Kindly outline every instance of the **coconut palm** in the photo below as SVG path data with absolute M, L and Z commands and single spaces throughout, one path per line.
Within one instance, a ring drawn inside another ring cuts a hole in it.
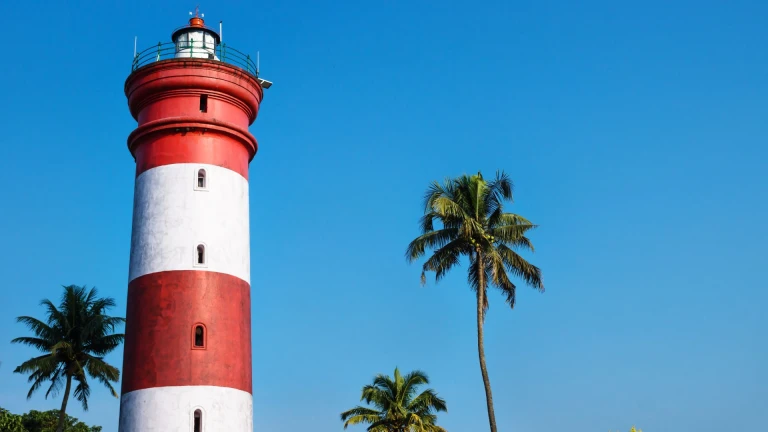
M 114 397 L 119 397 L 110 382 L 119 381 L 119 369 L 104 362 L 103 357 L 123 343 L 124 335 L 114 333 L 115 327 L 125 322 L 124 318 L 112 317 L 105 314 L 107 310 L 115 306 L 114 298 L 97 298 L 97 290 L 72 285 L 65 286 L 60 306 L 56 306 L 49 300 L 44 300 L 40 303 L 46 310 L 47 318 L 45 322 L 29 316 L 19 316 L 17 322 L 24 324 L 34 333 L 34 337 L 20 337 L 12 340 L 13 343 L 20 343 L 39 349 L 43 354 L 26 361 L 15 369 L 14 373 L 29 374 L 29 381 L 32 385 L 27 395 L 28 400 L 42 385 L 50 383 L 44 397 L 56 396 L 64 385 L 64 392 L 59 417 L 57 432 L 62 432 L 66 419 L 66 409 L 73 381 L 77 383 L 73 395 L 81 404 L 84 410 L 88 410 L 88 401 L 91 391 L 87 376 L 95 379 L 107 387 Z
M 533 250 L 533 246 L 525 234 L 536 226 L 522 216 L 504 212 L 504 203 L 513 199 L 513 185 L 507 175 L 501 172 L 490 182 L 486 181 L 481 173 L 471 176 L 466 175 L 453 179 L 446 179 L 443 184 L 434 181 L 425 194 L 425 213 L 420 222 L 422 234 L 410 243 L 406 252 L 407 259 L 412 262 L 425 255 L 428 248 L 433 251 L 422 267 L 422 284 L 426 283 L 426 272 L 434 272 L 436 281 L 444 277 L 449 270 L 458 266 L 463 255 L 469 259 L 468 281 L 476 296 L 477 332 L 479 362 L 486 395 L 487 408 L 491 432 L 497 432 L 490 381 L 485 362 L 483 330 L 484 320 L 488 305 L 487 286 L 492 286 L 500 289 L 510 307 L 514 308 L 516 299 L 516 285 L 511 281 L 510 276 L 520 277 L 527 284 L 542 291 L 544 290 L 540 269 L 527 261 L 515 250 Z M 435 221 L 441 225 L 436 228 Z
M 427 375 L 420 371 L 414 371 L 402 377 L 397 367 L 394 372 L 394 380 L 389 376 L 380 374 L 375 377 L 372 384 L 363 386 L 361 400 L 375 408 L 370 408 L 359 406 L 342 413 L 341 417 L 345 430 L 349 425 L 368 424 L 368 432 L 446 432 L 446 430 L 436 424 L 437 418 L 436 413 L 447 411 L 446 403 L 431 389 L 424 390 L 417 395 L 418 387 L 429 383 Z

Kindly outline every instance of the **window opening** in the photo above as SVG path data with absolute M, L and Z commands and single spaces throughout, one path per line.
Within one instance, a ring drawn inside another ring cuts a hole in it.
M 194 415 L 194 432 L 202 432 L 202 414 L 201 410 L 197 409 L 199 410 L 195 410 Z
M 195 331 L 194 342 L 195 347 L 204 347 L 205 345 L 205 331 L 203 325 L 199 325 L 195 327 Z
M 200 111 L 204 113 L 207 113 L 208 95 L 203 94 L 203 95 L 200 96 Z
M 205 264 L 205 246 L 201 244 L 197 246 L 197 264 L 201 264 L 199 265 Z
M 206 171 L 203 169 L 199 169 L 197 175 L 197 187 L 200 188 L 206 188 Z

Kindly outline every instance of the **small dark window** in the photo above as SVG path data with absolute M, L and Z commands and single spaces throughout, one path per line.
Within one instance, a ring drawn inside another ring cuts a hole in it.
M 205 330 L 203 326 L 199 325 L 195 327 L 194 342 L 195 347 L 204 347 L 205 345 Z
M 205 262 L 205 246 L 201 244 L 197 246 L 197 264 L 201 265 L 206 263 Z
M 205 188 L 206 186 L 206 172 L 204 169 L 200 169 L 197 174 L 197 187 L 200 188 Z
M 197 409 L 199 410 L 195 410 L 194 415 L 194 432 L 202 432 L 202 414 L 201 410 Z
M 208 95 L 204 95 L 206 94 L 200 96 L 200 111 L 204 113 L 208 112 L 207 111 Z

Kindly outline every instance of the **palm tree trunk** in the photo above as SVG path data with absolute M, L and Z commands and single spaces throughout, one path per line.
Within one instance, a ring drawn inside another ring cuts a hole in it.
M 67 378 L 66 386 L 65 390 L 59 415 L 59 419 L 57 428 L 56 432 L 63 432 L 64 430 L 65 421 L 66 417 L 66 413 L 65 413 L 68 400 L 70 394 L 72 377 L 68 373 Z
M 486 289 L 485 268 L 483 264 L 483 256 L 479 248 L 476 252 L 476 261 L 478 276 L 477 307 L 477 319 L 478 349 L 480 366 L 485 389 L 487 406 L 490 428 L 490 432 L 497 432 L 497 429 L 493 404 L 491 387 L 485 360 L 483 328 L 484 322 L 484 310 Z

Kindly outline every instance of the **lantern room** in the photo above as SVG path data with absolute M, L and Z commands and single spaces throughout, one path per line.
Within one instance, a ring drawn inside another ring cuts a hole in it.
M 201 58 L 215 60 L 220 60 L 216 55 L 216 49 L 221 40 L 218 33 L 204 24 L 203 16 L 199 16 L 197 9 L 195 15 L 189 20 L 189 24 L 174 31 L 172 35 L 172 40 L 175 45 L 175 58 Z

